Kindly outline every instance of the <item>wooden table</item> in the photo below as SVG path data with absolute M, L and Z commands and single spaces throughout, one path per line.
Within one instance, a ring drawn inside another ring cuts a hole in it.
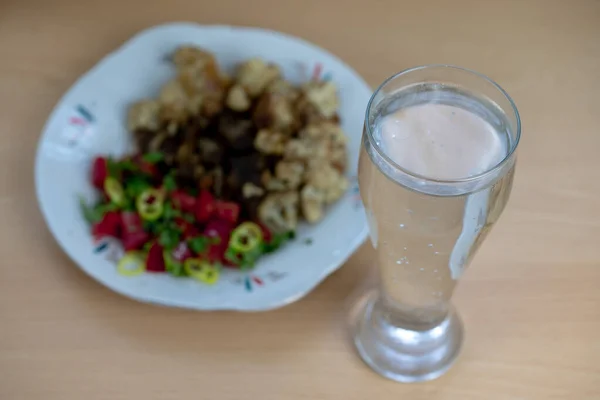
M 600 99 L 600 1 L 430 1 L 421 3 L 410 1 L 254 1 L 252 6 L 235 0 L 201 1 L 121 1 L 5 0 L 0 3 L 0 147 L 0 249 L 3 259 L 0 280 L 0 400 L 161 399 L 290 399 L 465 399 L 600 399 Z M 343 324 L 348 296 L 363 282 L 372 254 L 365 246 L 343 268 L 302 301 L 278 311 L 258 314 L 202 313 L 155 307 L 130 301 L 107 290 L 84 275 L 62 253 L 46 229 L 36 203 L 33 186 L 34 151 L 44 121 L 58 99 L 77 77 L 137 31 L 165 21 L 180 20 L 260 26 L 299 35 L 332 51 L 352 65 L 374 86 L 395 71 L 423 63 L 452 63 L 478 70 L 497 80 L 514 97 L 523 117 L 523 137 L 514 192 L 505 214 L 481 250 L 456 293 L 455 301 L 466 324 L 466 343 L 458 364 L 445 376 L 428 384 L 404 385 L 382 379 L 364 366 L 347 345 Z

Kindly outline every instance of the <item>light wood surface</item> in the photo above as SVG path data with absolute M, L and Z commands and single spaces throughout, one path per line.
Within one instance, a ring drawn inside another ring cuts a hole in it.
M 216 0 L 127 1 L 7 0 L 0 1 L 0 184 L 0 400 L 193 399 L 344 399 L 453 399 L 460 400 L 537 399 L 600 399 L 600 110 L 600 2 L 596 1 L 342 1 L 252 1 Z M 343 322 L 348 296 L 363 284 L 372 255 L 368 246 L 360 250 L 346 265 L 301 302 L 276 311 L 257 314 L 201 313 L 148 306 L 120 297 L 89 279 L 63 255 L 46 229 L 35 200 L 32 169 L 37 139 L 47 115 L 65 90 L 102 57 L 140 29 L 171 20 L 261 26 L 301 36 L 339 55 L 374 85 L 398 70 L 424 63 L 452 63 L 475 69 L 491 76 L 513 96 L 523 116 L 523 133 L 514 191 L 507 210 L 477 256 L 454 297 L 466 325 L 466 342 L 458 364 L 445 376 L 428 384 L 402 385 L 380 378 L 361 363 L 346 342 Z

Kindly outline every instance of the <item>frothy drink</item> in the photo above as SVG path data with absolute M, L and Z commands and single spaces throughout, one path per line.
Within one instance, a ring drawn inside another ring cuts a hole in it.
M 397 164 L 414 173 L 433 179 L 462 179 L 482 173 L 499 163 L 507 154 L 506 138 L 499 134 L 491 124 L 481 117 L 467 110 L 451 105 L 429 103 L 400 109 L 382 118 L 376 128 L 376 137 L 383 152 Z
M 386 301 L 402 308 L 408 320 L 425 325 L 438 323 L 447 313 L 446 307 L 459 277 L 491 227 L 499 217 L 509 197 L 514 166 L 509 164 L 510 172 L 493 170 L 507 156 L 511 142 L 509 125 L 496 105 L 489 101 L 452 89 L 424 85 L 400 91 L 377 107 L 371 122 L 374 143 L 365 142 L 360 159 L 359 177 L 362 195 L 370 226 L 372 243 L 376 249 Z M 485 179 L 478 179 L 471 186 L 469 178 L 485 174 Z M 449 184 L 449 181 L 462 181 L 458 184 Z

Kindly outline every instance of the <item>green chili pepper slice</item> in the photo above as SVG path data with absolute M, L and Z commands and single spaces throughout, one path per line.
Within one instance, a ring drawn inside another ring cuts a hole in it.
M 212 265 L 206 261 L 196 258 L 189 258 L 184 263 L 184 268 L 188 275 L 195 279 L 207 284 L 211 285 L 217 282 L 219 278 L 220 273 L 218 268 Z
M 144 254 L 137 251 L 127 252 L 119 261 L 117 265 L 117 270 L 120 275 L 131 277 L 136 276 L 142 274 L 146 270 L 145 259 Z
M 143 219 L 147 221 L 154 221 L 162 216 L 164 209 L 164 196 L 162 191 L 150 187 L 139 194 L 136 200 L 136 207 L 138 212 Z
M 172 255 L 171 251 L 167 249 L 163 249 L 163 259 L 165 263 L 165 270 L 171 275 L 178 277 L 186 276 L 183 267 L 183 263 L 175 259 Z
M 240 253 L 249 253 L 259 248 L 263 240 L 262 230 L 260 226 L 251 222 L 244 222 L 234 229 L 230 236 L 229 247 L 234 251 Z
M 112 203 L 120 206 L 124 204 L 126 199 L 125 196 L 125 192 L 123 187 L 121 183 L 115 178 L 111 177 L 107 177 L 104 182 L 104 188 L 105 192 Z

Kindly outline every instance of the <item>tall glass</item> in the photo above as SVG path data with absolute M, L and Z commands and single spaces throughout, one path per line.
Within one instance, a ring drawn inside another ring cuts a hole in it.
M 461 321 L 449 303 L 455 287 L 478 248 L 503 211 L 510 195 L 520 134 L 520 119 L 515 105 L 506 92 L 489 78 L 469 70 L 445 65 L 433 65 L 406 70 L 387 79 L 374 93 L 367 108 L 359 166 L 359 185 L 369 224 L 371 241 L 376 251 L 376 261 L 380 276 L 378 289 L 367 293 L 354 305 L 352 332 L 357 350 L 365 362 L 383 376 L 402 382 L 412 382 L 433 379 L 443 374 L 451 366 L 461 347 L 463 331 Z

